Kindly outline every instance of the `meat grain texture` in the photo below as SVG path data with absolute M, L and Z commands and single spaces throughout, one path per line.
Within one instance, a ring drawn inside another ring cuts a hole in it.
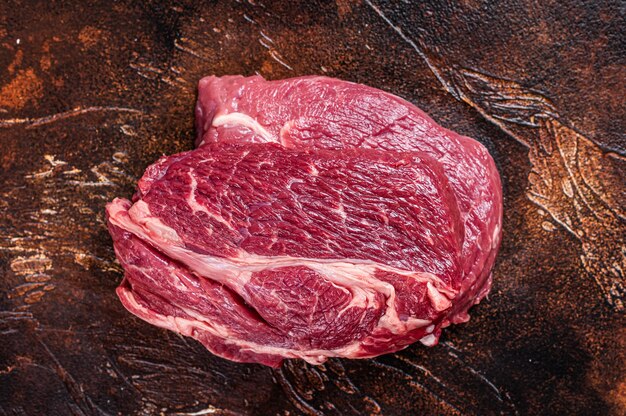
M 125 277 L 117 292 L 126 309 L 148 322 L 195 338 L 215 354 L 231 360 L 279 366 L 284 359 L 300 358 L 317 365 L 330 357 L 365 358 L 401 350 L 417 340 L 428 346 L 436 344 L 443 327 L 469 320 L 468 309 L 487 294 L 491 285 L 491 271 L 500 242 L 502 218 L 502 197 L 500 179 L 492 158 L 480 143 L 439 126 L 421 110 L 399 97 L 370 87 L 326 77 L 304 77 L 268 82 L 261 77 L 226 76 L 201 79 L 196 107 L 197 149 L 160 159 L 146 170 L 132 201 L 119 198 L 107 205 L 108 225 Z

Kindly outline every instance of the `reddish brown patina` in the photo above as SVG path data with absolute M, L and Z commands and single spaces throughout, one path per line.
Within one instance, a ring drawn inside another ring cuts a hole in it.
M 503 2 L 266 1 L 201 3 L 190 0 L 130 2 L 126 1 L 0 3 L 0 414 L 155 414 L 198 413 L 259 415 L 290 414 L 624 414 L 625 357 L 624 310 L 625 184 L 623 11 L 615 1 Z M 472 309 L 470 322 L 446 329 L 437 347 L 412 346 L 400 352 L 366 360 L 331 359 L 319 367 L 288 359 L 278 371 L 254 364 L 238 364 L 215 357 L 197 342 L 151 326 L 125 312 L 114 293 L 122 278 L 105 224 L 104 206 L 116 196 L 131 195 L 145 168 L 163 155 L 193 149 L 196 84 L 204 75 L 255 74 L 274 80 L 307 75 L 325 75 L 369 85 L 399 96 L 427 111 L 438 124 L 482 142 L 493 156 L 502 178 L 504 197 L 503 239 L 489 299 Z

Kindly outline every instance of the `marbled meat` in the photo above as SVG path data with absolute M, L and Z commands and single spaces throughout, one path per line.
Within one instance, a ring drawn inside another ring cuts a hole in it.
M 126 309 L 147 322 L 195 338 L 213 353 L 231 360 L 279 366 L 284 359 L 300 358 L 317 365 L 330 357 L 365 358 L 401 350 L 417 340 L 428 346 L 436 344 L 443 327 L 469 320 L 467 311 L 487 294 L 491 285 L 491 271 L 501 238 L 502 196 L 499 175 L 487 150 L 478 142 L 441 127 L 416 106 L 396 96 L 370 87 L 326 77 L 302 77 L 270 82 L 259 76 L 206 77 L 200 81 L 196 109 L 197 149 L 162 158 L 145 170 L 132 201 L 118 198 L 107 205 L 108 226 L 125 276 L 117 292 Z

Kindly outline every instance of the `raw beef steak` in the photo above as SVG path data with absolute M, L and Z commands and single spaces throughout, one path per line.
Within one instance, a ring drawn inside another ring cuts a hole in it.
M 486 295 L 490 286 L 490 272 L 500 241 L 502 206 L 499 176 L 489 154 L 478 142 L 441 128 L 415 106 L 390 94 L 357 84 L 321 77 L 305 77 L 279 81 L 233 76 L 201 79 L 196 114 L 198 149 L 162 158 L 147 169 L 132 202 L 118 198 L 107 206 L 108 223 L 117 256 L 126 273 L 117 293 L 127 309 L 148 322 L 196 338 L 217 355 L 237 361 L 279 366 L 284 358 L 300 358 L 318 364 L 330 357 L 365 358 L 396 351 L 416 341 L 434 346 L 444 326 L 468 320 L 467 309 Z

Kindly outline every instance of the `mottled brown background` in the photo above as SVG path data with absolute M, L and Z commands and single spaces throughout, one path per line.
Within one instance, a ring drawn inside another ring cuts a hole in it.
M 529 414 L 617 415 L 626 413 L 626 336 L 624 315 L 626 258 L 625 19 L 624 2 L 571 0 L 382 2 L 378 1 L 207 1 L 3 1 L 0 9 L 0 415 L 190 415 Z M 505 195 L 504 238 L 490 297 L 472 311 L 471 323 L 447 329 L 439 346 L 429 349 L 417 344 L 400 353 L 362 361 L 332 360 L 319 368 L 292 361 L 279 370 L 232 363 L 212 356 L 194 341 L 148 325 L 125 312 L 113 292 L 121 277 L 104 224 L 104 204 L 115 196 L 129 196 L 145 167 L 161 155 L 192 148 L 192 114 L 196 81 L 205 74 L 260 74 L 273 79 L 308 74 L 323 74 L 365 83 L 405 97 L 430 113 L 440 124 L 476 138 L 489 148 L 501 172 Z

